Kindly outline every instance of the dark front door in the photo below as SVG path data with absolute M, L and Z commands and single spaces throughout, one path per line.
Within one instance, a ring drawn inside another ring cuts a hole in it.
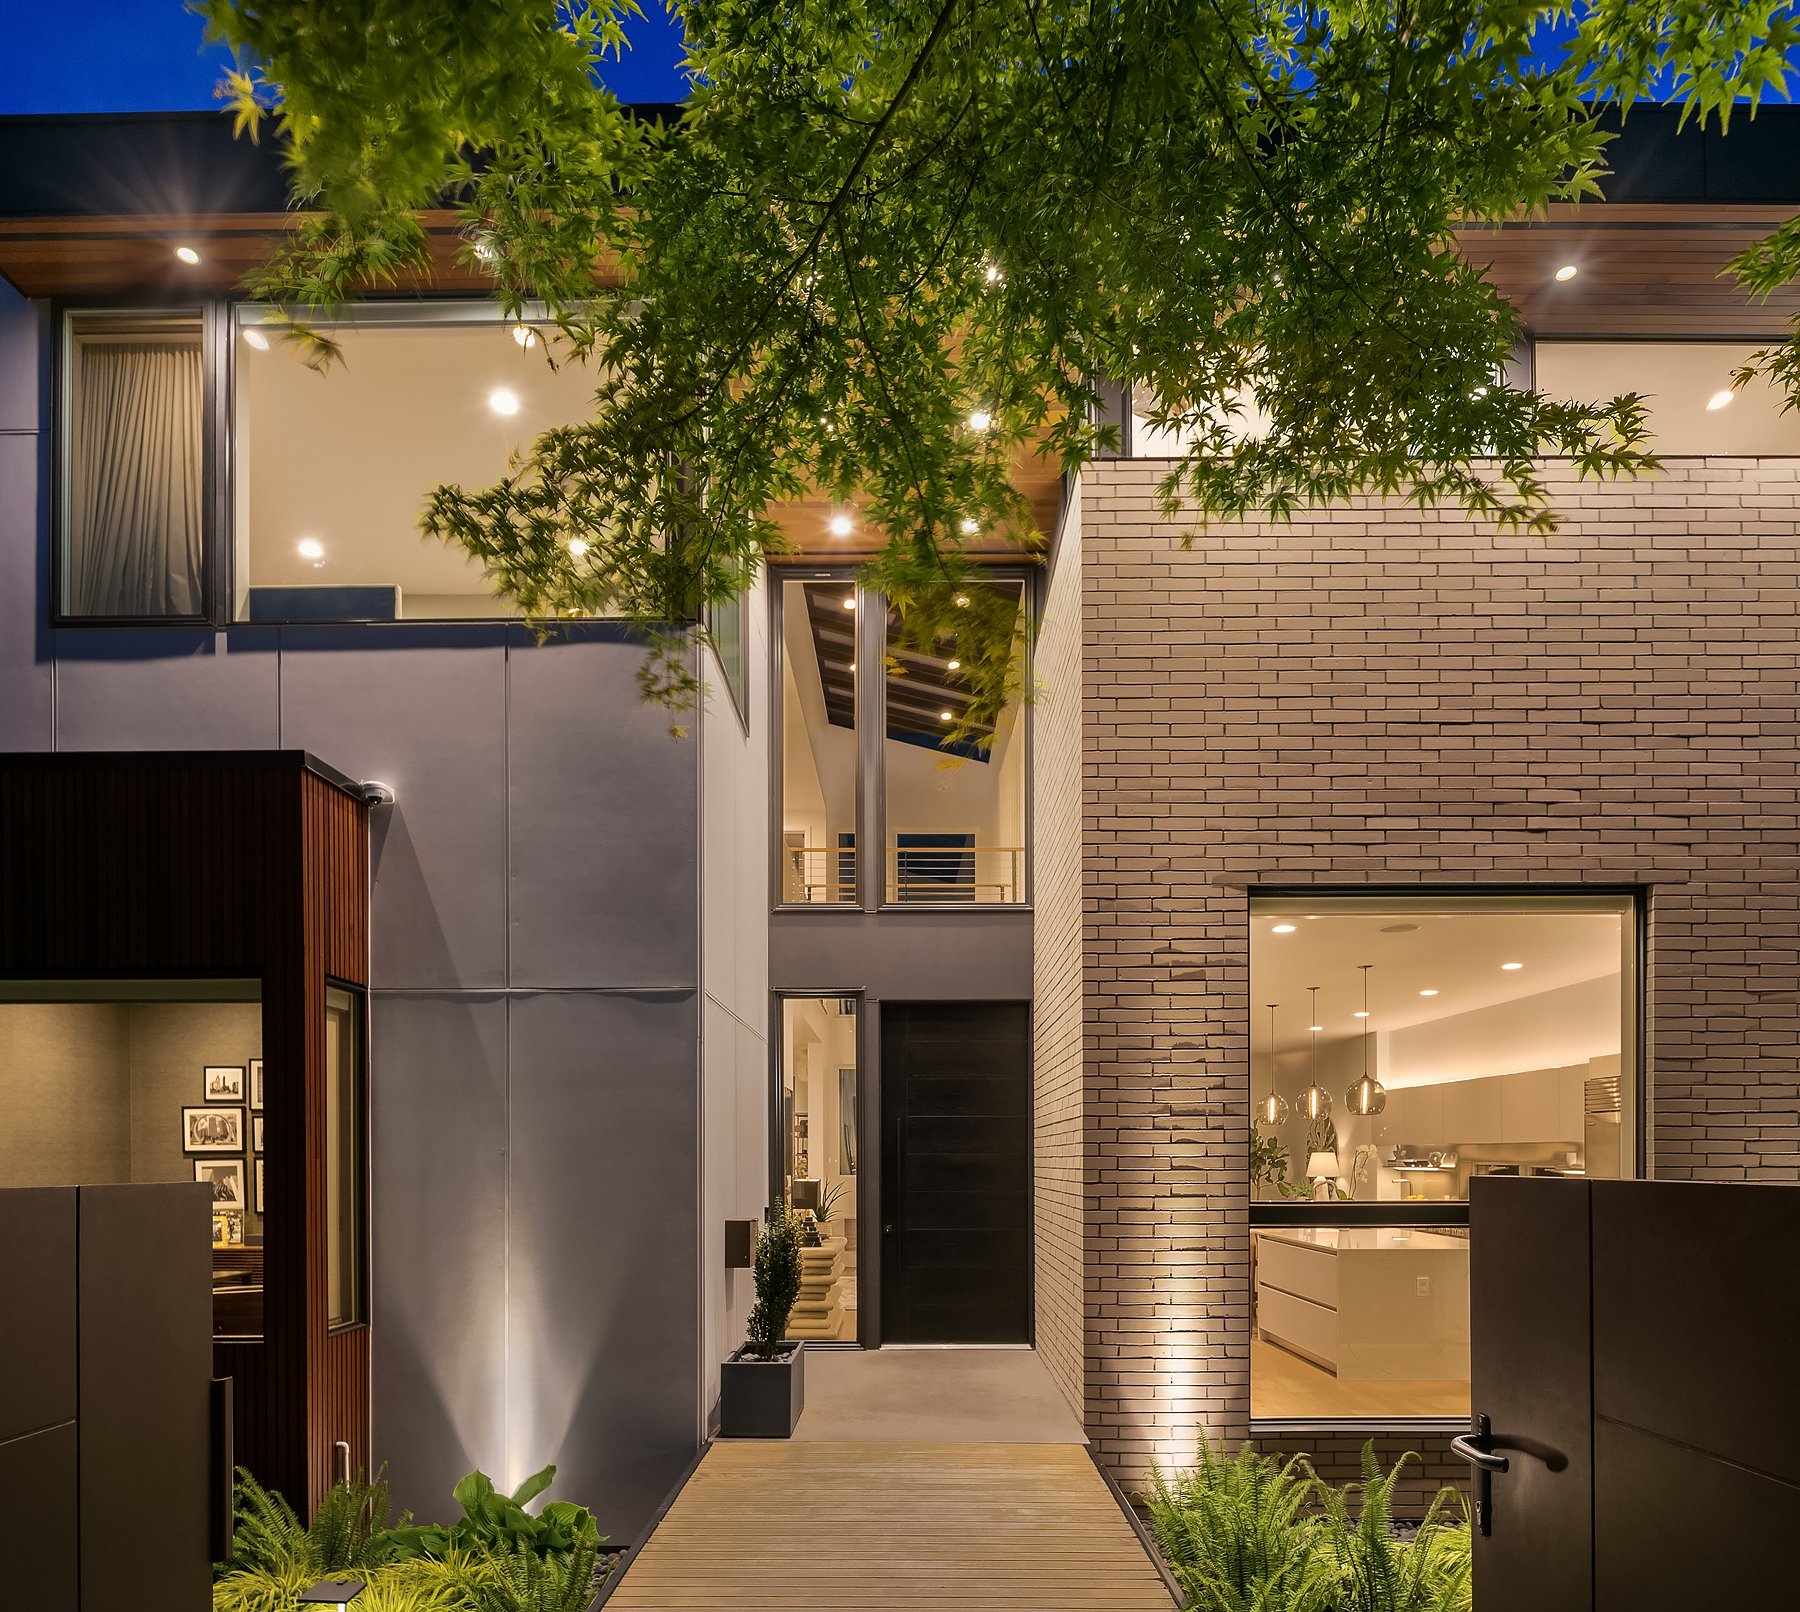
M 1792 1593 L 1791 1520 L 1800 1506 L 1800 1449 L 1785 1428 L 1800 1300 L 1800 1192 L 1789 1186 L 1480 1179 L 1471 1188 L 1472 1428 L 1465 1450 L 1475 1464 L 1491 1495 L 1474 1537 L 1474 1612 L 1524 1608 L 1672 1612 L 1719 1604 L 1786 1604 Z
M 1030 1342 L 1031 1288 L 1031 1100 L 1029 1008 L 1023 1003 L 889 1003 L 881 1006 L 882 1176 L 881 1330 L 883 1343 L 982 1344 Z

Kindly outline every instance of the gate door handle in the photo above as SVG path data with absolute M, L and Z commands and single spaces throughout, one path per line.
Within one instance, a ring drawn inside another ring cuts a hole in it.
M 1505 1474 L 1509 1469 L 1509 1460 L 1486 1447 L 1491 1435 L 1491 1420 L 1486 1414 L 1477 1413 L 1472 1416 L 1470 1433 L 1452 1438 L 1450 1450 L 1476 1468 L 1475 1520 L 1482 1536 L 1491 1535 L 1492 1479 L 1494 1474 Z

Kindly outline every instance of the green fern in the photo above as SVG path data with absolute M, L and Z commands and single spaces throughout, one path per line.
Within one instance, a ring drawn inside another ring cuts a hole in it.
M 1466 1527 L 1453 1516 L 1462 1501 L 1453 1490 L 1442 1490 L 1432 1501 L 1410 1544 L 1396 1539 L 1392 1525 L 1392 1497 L 1401 1474 L 1414 1455 L 1403 1455 L 1389 1473 L 1382 1473 L 1371 1442 L 1363 1446 L 1361 1482 L 1340 1488 L 1319 1484 L 1326 1524 L 1324 1535 L 1337 1580 L 1335 1603 L 1340 1612 L 1463 1612 L 1470 1606 L 1470 1579 Z M 1351 1496 L 1360 1496 L 1359 1512 L 1353 1523 L 1348 1515 Z
M 225 1566 L 236 1570 L 260 1570 L 280 1580 L 291 1571 L 311 1572 L 314 1579 L 380 1563 L 391 1554 L 387 1539 L 390 1504 L 388 1487 L 379 1476 L 373 1482 L 339 1483 L 323 1499 L 310 1526 L 303 1525 L 285 1497 L 262 1487 L 247 1469 L 237 1470 L 233 1551 Z
M 1330 1606 L 1331 1573 L 1319 1541 L 1321 1523 L 1304 1512 L 1314 1482 L 1302 1461 L 1260 1456 L 1246 1443 L 1233 1459 L 1203 1440 L 1193 1469 L 1172 1479 L 1154 1470 L 1147 1501 L 1151 1526 L 1189 1606 L 1213 1612 L 1325 1612 Z

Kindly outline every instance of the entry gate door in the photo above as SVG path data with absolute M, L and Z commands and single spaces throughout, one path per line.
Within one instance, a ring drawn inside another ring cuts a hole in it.
M 1456 1444 L 1475 1477 L 1474 1612 L 1686 1612 L 1723 1605 L 1793 1605 L 1800 1594 L 1792 1544 L 1800 1511 L 1800 1441 L 1791 1436 L 1791 1405 L 1800 1385 L 1800 1189 L 1783 1186 L 1487 1178 L 1471 1183 L 1472 1427 Z

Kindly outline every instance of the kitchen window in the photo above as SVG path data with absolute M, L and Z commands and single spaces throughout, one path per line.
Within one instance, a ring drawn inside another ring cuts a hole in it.
M 1265 895 L 1251 901 L 1252 1417 L 1264 1421 L 1466 1419 L 1468 1412 L 1468 1181 L 1482 1173 L 1617 1178 L 1639 1173 L 1637 901 L 1628 894 Z

